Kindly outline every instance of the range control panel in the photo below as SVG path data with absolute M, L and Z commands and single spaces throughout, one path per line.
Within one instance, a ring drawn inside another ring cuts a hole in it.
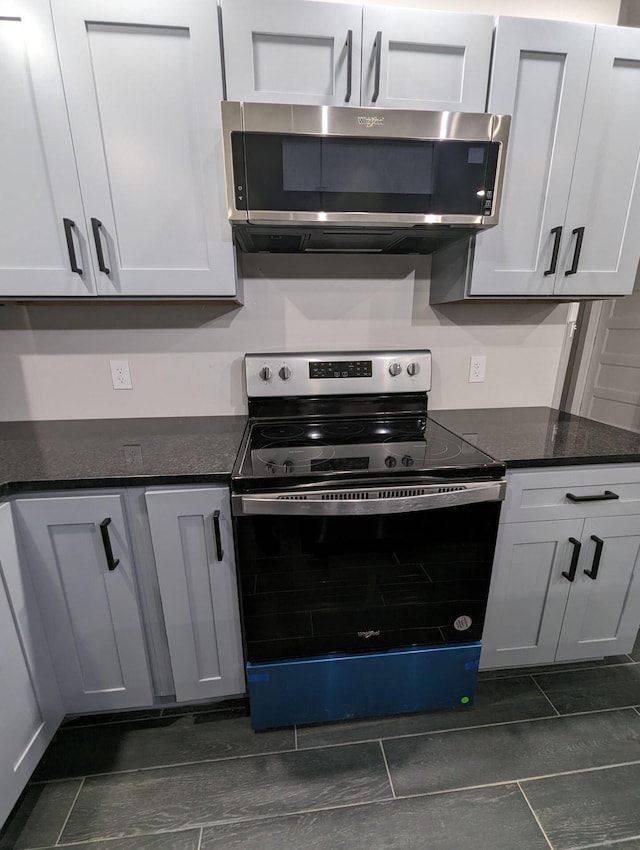
M 254 353 L 245 355 L 245 378 L 248 397 L 310 396 L 388 393 L 428 392 L 431 388 L 431 352 L 425 349 L 417 350 L 362 352 Z

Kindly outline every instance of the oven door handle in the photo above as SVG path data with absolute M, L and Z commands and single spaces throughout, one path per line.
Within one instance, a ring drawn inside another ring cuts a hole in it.
M 233 515 L 320 516 L 337 516 L 405 513 L 492 501 L 500 501 L 504 499 L 506 484 L 504 480 L 487 482 L 435 486 L 432 492 L 415 493 L 429 488 L 413 487 L 378 489 L 363 489 L 339 491 L 316 491 L 304 493 L 280 493 L 233 495 Z M 379 496 L 380 493 L 397 491 L 399 495 Z

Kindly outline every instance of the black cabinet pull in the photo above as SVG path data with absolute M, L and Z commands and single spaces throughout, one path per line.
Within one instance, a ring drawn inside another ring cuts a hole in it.
M 580 227 L 572 230 L 572 235 L 577 235 L 576 242 L 572 264 L 570 269 L 565 272 L 565 276 L 572 275 L 577 273 L 579 260 L 584 236 L 585 227 Z
M 114 560 L 109 534 L 108 527 L 111 522 L 111 518 L 107 516 L 100 524 L 100 530 L 108 568 L 109 571 L 114 571 L 120 562 L 119 558 Z
M 566 578 L 568 581 L 573 582 L 576 576 L 577 566 L 580 554 L 581 546 L 580 541 L 573 537 L 569 537 L 569 541 L 574 547 L 571 561 L 569 571 L 562 571 L 562 576 Z
M 554 244 L 552 252 L 552 256 L 550 265 L 548 269 L 543 272 L 544 276 L 555 274 L 556 270 L 559 250 L 562 232 L 562 227 L 558 226 L 551 229 L 550 233 L 554 235 Z
M 71 271 L 79 275 L 83 274 L 82 268 L 78 266 L 72 232 L 75 227 L 75 222 L 72 220 L 67 218 L 63 218 L 63 221 Z
M 222 561 L 224 556 L 221 539 L 220 520 L 220 510 L 215 510 L 213 514 L 214 535 L 215 541 L 217 561 Z
M 382 42 L 382 32 L 378 31 L 374 42 L 375 60 L 374 87 L 374 91 L 372 97 L 372 103 L 376 102 L 379 96 L 380 90 L 381 56 Z
M 110 274 L 110 269 L 106 266 L 103 251 L 100 230 L 102 226 L 102 221 L 92 217 L 91 220 L 93 234 L 99 267 L 100 271 L 106 274 Z
M 584 573 L 593 580 L 597 580 L 598 571 L 602 554 L 604 543 L 602 539 L 595 535 L 591 535 L 591 540 L 595 542 L 596 545 L 592 565 L 590 570 L 584 570 Z
M 609 490 L 605 490 L 603 494 L 579 496 L 570 492 L 566 493 L 566 498 L 575 503 L 596 501 L 619 500 L 619 495 Z
M 346 103 L 350 102 L 352 91 L 352 72 L 353 50 L 353 32 L 350 28 L 347 33 L 346 45 L 347 51 L 347 88 L 345 98 Z

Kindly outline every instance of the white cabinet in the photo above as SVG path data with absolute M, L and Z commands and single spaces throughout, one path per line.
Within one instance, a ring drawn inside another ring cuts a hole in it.
M 64 713 L 57 687 L 51 671 L 51 664 L 29 580 L 19 561 L 10 503 L 0 504 L 0 792 L 0 827 L 4 822 L 59 725 Z
M 513 115 L 499 225 L 467 242 L 458 243 L 433 256 L 431 302 L 509 296 L 557 298 L 567 300 L 582 297 L 611 297 L 632 292 L 640 251 L 636 235 L 640 226 L 640 187 L 636 186 L 640 155 L 640 115 L 628 105 L 640 100 L 640 30 L 500 17 L 497 30 L 487 111 Z
M 507 500 L 503 507 L 484 631 L 481 664 L 483 669 L 593 658 L 631 651 L 640 626 L 640 467 L 623 467 L 612 468 L 515 473 L 508 475 Z
M 127 3 L 121 0 L 53 0 L 53 22 L 45 0 L 0 0 L 0 103 L 8 128 L 0 141 L 0 175 L 8 181 L 13 199 L 0 210 L 0 294 L 4 297 L 51 297 L 89 295 L 112 297 L 234 297 L 236 289 L 235 260 L 227 218 L 222 163 L 219 103 L 223 95 L 217 9 L 209 0 Z
M 177 701 L 186 701 L 245 693 L 245 683 L 229 494 L 228 487 L 147 490 L 145 496 L 148 511 Z
M 81 197 L 65 103 L 49 3 L 45 0 L 0 0 L 0 112 L 4 129 L 0 133 L 0 182 L 2 197 L 0 204 L 0 297 L 58 296 L 81 297 L 95 295 L 95 289 Z M 76 255 L 76 265 L 83 273 L 72 272 L 67 236 Z
M 317 2 L 310 0 L 222 0 L 227 96 L 230 100 L 328 105 L 354 105 L 437 110 L 484 111 L 485 106 L 494 20 L 491 16 L 469 15 L 404 8 Z
M 67 714 L 151 705 L 153 699 L 142 624 L 138 605 L 136 583 L 121 496 L 115 492 L 103 495 L 61 496 L 18 499 L 14 504 L 27 562 L 43 618 L 55 670 Z

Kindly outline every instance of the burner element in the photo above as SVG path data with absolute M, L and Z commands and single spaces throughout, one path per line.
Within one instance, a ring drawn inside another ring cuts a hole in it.
M 293 439 L 304 435 L 305 429 L 299 425 L 291 423 L 281 423 L 283 424 L 264 426 L 261 429 L 261 435 L 265 438 L 275 440 Z

